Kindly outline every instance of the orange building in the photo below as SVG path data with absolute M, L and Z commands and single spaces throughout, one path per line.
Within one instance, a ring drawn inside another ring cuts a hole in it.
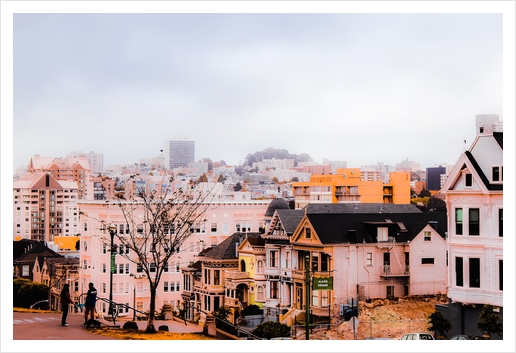
M 295 206 L 297 209 L 302 208 L 311 203 L 379 203 L 410 204 L 410 172 L 393 172 L 389 173 L 389 183 L 385 183 L 380 180 L 364 180 L 360 168 L 338 168 L 336 174 L 312 175 L 309 182 L 296 182 L 292 183 L 292 190 L 295 200 Z

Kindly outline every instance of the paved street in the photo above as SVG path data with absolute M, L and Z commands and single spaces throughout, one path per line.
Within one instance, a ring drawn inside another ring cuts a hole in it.
M 69 326 L 65 327 L 61 326 L 61 313 L 23 313 L 13 312 L 13 340 L 116 340 L 113 338 L 99 335 L 86 331 L 82 325 L 83 321 L 83 314 L 69 314 L 67 321 Z
M 25 313 L 13 312 L 13 340 L 114 340 L 114 338 L 95 334 L 88 331 L 82 326 L 83 320 L 83 313 L 69 314 L 67 321 L 69 326 L 65 327 L 61 326 L 61 313 Z M 159 320 L 154 322 L 157 330 L 162 324 L 168 326 L 170 332 L 180 333 L 197 332 L 203 331 L 198 326 L 189 324 L 186 326 L 182 323 L 171 320 L 163 321 Z M 139 329 L 144 330 L 147 324 L 147 321 L 136 321 Z M 124 321 L 119 320 L 116 325 L 123 326 Z M 106 321 L 101 321 L 104 326 L 112 324 Z

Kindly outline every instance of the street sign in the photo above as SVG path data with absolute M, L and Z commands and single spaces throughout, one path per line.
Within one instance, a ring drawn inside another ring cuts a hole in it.
M 333 290 L 333 277 L 314 277 L 313 280 L 313 290 Z
M 111 255 L 111 262 L 110 267 L 111 273 L 115 273 L 116 269 L 115 257 L 115 253 L 112 252 Z

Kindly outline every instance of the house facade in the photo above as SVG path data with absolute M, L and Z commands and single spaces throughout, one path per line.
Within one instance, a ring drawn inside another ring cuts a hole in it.
M 252 232 L 264 227 L 264 215 L 271 200 L 241 200 L 237 201 L 218 201 L 210 203 L 204 221 L 192 226 L 190 236 L 171 257 L 161 279 L 160 286 L 157 290 L 156 305 L 157 310 L 164 305 L 171 305 L 174 310 L 181 310 L 185 299 L 182 295 L 185 278 L 180 270 L 198 261 L 202 251 L 218 245 L 236 232 Z M 110 281 L 111 261 L 109 233 L 98 220 L 102 220 L 104 224 L 112 224 L 118 234 L 127 234 L 128 228 L 120 208 L 115 202 L 80 200 L 78 206 L 80 213 L 80 246 L 81 288 L 87 288 L 88 282 L 93 282 L 101 297 L 107 298 L 110 292 Z M 112 294 L 114 302 L 133 307 L 134 301 L 137 310 L 144 312 L 149 309 L 150 295 L 148 280 L 134 262 L 115 254 Z M 105 314 L 109 311 L 107 303 L 101 301 L 97 310 Z M 135 211 L 136 217 L 144 212 L 141 207 Z M 113 245 L 120 246 L 119 242 L 115 236 Z M 131 256 L 128 249 L 123 249 L 126 256 Z M 191 274 L 193 282 L 195 271 Z M 211 307 L 216 305 L 214 300 Z
M 460 155 L 443 186 L 441 192 L 445 197 L 448 214 L 449 233 L 448 244 L 449 257 L 448 288 L 449 305 L 436 307 L 452 321 L 452 334 L 479 335 L 476 324 L 484 305 L 491 304 L 503 318 L 503 129 L 497 115 L 476 115 L 476 137 L 469 149 Z M 492 339 L 501 339 L 496 334 Z

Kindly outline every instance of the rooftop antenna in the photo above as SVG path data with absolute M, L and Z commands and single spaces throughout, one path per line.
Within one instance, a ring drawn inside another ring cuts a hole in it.
M 463 136 L 464 147 L 463 145 L 463 152 L 467 151 L 466 150 L 466 140 Z

